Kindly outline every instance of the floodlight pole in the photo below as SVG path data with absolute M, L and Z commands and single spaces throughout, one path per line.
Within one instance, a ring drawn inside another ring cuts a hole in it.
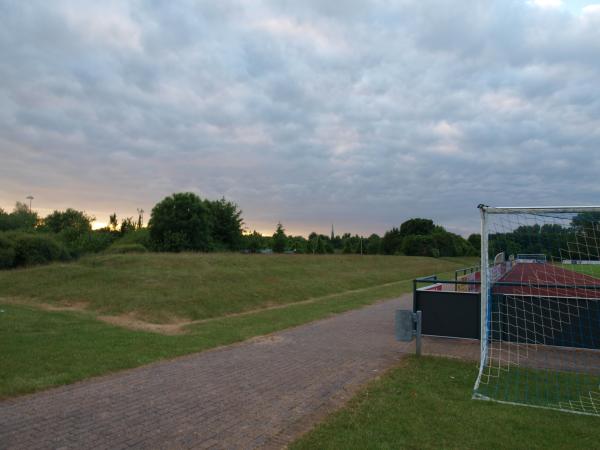
M 30 206 L 29 211 L 31 214 L 32 210 L 32 201 L 34 198 L 34 197 L 30 195 L 25 198 L 29 200 L 29 208 Z

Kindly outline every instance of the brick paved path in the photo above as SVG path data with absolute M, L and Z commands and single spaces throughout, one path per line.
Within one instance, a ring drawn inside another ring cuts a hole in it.
M 0 448 L 171 448 L 234 448 L 281 447 L 312 426 L 327 413 L 338 407 L 363 384 L 398 361 L 404 351 L 412 351 L 412 344 L 394 342 L 394 309 L 410 306 L 410 297 L 406 296 L 250 341 L 85 381 L 0 403 Z M 477 346 L 467 345 L 467 353 L 477 354 Z

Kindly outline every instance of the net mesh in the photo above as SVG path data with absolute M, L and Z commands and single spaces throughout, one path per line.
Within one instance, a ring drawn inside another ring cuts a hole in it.
M 487 217 L 489 258 L 501 252 L 510 255 L 503 264 L 494 264 L 482 273 L 488 281 L 487 310 L 485 324 L 485 334 L 480 371 L 475 388 L 475 398 L 487 399 L 600 416 L 600 228 L 598 224 L 600 214 L 583 211 L 579 213 L 549 213 L 537 214 L 525 213 L 491 214 Z

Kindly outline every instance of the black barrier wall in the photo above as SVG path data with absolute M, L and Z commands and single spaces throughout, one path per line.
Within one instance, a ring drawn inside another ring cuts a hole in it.
M 492 296 L 490 336 L 492 340 L 578 348 L 600 349 L 600 300 L 575 298 L 495 294 Z M 480 294 L 476 293 L 419 289 L 414 289 L 413 309 L 422 311 L 422 333 L 426 335 L 480 339 Z
M 498 294 L 494 294 L 492 298 L 491 325 L 491 339 L 501 341 L 581 348 L 600 349 L 600 300 L 594 299 Z M 423 320 L 427 317 L 423 313 Z
M 427 290 L 414 290 L 413 306 L 415 311 L 422 310 L 422 333 L 426 335 L 480 339 L 480 294 L 476 293 Z

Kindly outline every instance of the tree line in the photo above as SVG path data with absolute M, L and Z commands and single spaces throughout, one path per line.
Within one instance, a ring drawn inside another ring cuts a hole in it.
M 263 251 L 322 254 L 340 253 L 345 254 L 372 254 L 443 257 L 450 256 L 471 256 L 478 255 L 478 247 L 473 246 L 471 242 L 456 234 L 449 232 L 429 219 L 413 218 L 401 224 L 399 228 L 393 228 L 382 235 L 375 234 L 365 237 L 348 233 L 341 235 L 326 235 L 313 232 L 307 238 L 300 236 L 286 235 L 283 226 L 280 222 L 273 236 L 263 236 L 256 231 L 242 237 L 246 242 L 244 249 L 249 252 L 258 252 Z
M 365 237 L 354 234 L 329 235 L 312 232 L 308 237 L 286 234 L 283 224 L 278 223 L 272 235 L 264 236 L 256 231 L 245 233 L 242 212 L 236 204 L 224 198 L 216 200 L 203 199 L 193 193 L 174 193 L 153 206 L 147 226 L 143 220 L 143 210 L 138 210 L 138 216 L 119 218 L 114 214 L 109 216 L 108 226 L 93 231 L 92 224 L 95 218 L 72 208 L 54 212 L 42 218 L 25 204 L 18 202 L 11 213 L 0 210 L 0 268 L 9 268 L 43 263 L 56 260 L 69 260 L 85 254 L 103 252 L 120 253 L 154 251 L 165 252 L 198 251 L 204 252 L 221 251 L 240 251 L 248 253 L 353 254 L 374 254 L 430 256 L 435 257 L 477 255 L 478 247 L 470 236 L 468 240 L 449 232 L 429 219 L 413 218 L 379 236 L 375 234 Z
M 544 254 L 549 259 L 581 259 L 596 260 L 600 259 L 598 244 L 600 213 L 587 212 L 574 215 L 569 223 L 552 223 L 525 225 L 521 225 L 512 230 L 505 232 L 490 233 L 488 243 L 490 258 L 504 251 L 506 255 L 529 254 Z

